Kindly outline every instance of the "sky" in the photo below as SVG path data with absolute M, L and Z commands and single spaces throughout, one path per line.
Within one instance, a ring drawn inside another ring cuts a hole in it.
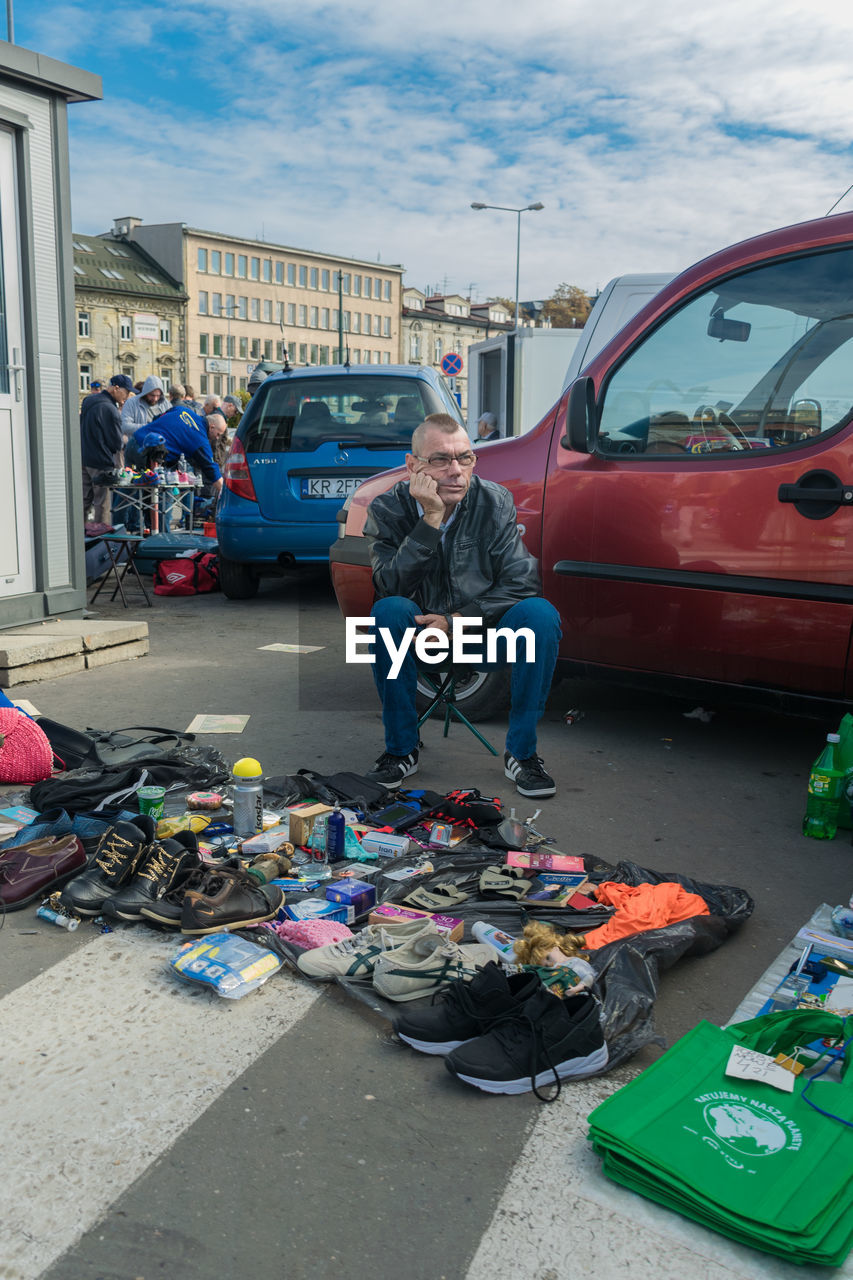
M 521 214 L 520 297 L 545 299 L 562 281 L 593 291 L 623 272 L 678 271 L 728 244 L 780 226 L 824 215 L 853 181 L 850 62 L 853 5 L 843 0 L 717 0 L 697 8 L 683 0 L 178 0 L 15 0 L 15 42 L 103 76 L 104 101 L 70 105 L 73 224 L 77 233 L 106 232 L 115 217 L 133 214 L 148 222 L 176 222 L 279 244 L 406 266 L 405 284 L 482 299 L 515 294 L 517 215 L 470 209 L 473 201 L 516 208 L 539 201 L 546 207 Z M 853 191 L 835 209 L 853 211 Z

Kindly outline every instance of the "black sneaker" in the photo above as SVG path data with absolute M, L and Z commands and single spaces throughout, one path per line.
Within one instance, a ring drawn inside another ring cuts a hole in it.
M 540 983 L 525 1001 L 517 1001 L 515 1008 L 496 1021 L 488 1032 L 453 1050 L 444 1060 L 447 1070 L 461 1080 L 489 1093 L 516 1094 L 531 1091 L 542 1101 L 554 1101 L 559 1096 L 562 1080 L 592 1075 L 604 1068 L 609 1060 L 600 1022 L 598 1001 L 587 993 L 561 1000 Z M 540 1093 L 540 1087 L 554 1083 L 557 1089 L 549 1098 Z
M 389 789 L 393 789 L 399 786 L 402 781 L 417 771 L 419 753 L 417 749 L 404 756 L 397 756 L 386 752 L 381 755 L 366 776 L 374 782 Z
M 72 913 L 83 916 L 96 916 L 102 911 L 105 901 L 129 881 L 154 841 L 156 827 L 153 819 L 147 815 L 141 815 L 133 821 L 121 821 L 110 827 L 102 836 L 97 846 L 92 864 L 83 872 L 68 883 L 60 894 L 60 904 Z
M 197 837 L 190 831 L 178 831 L 175 836 L 158 842 L 151 847 L 141 861 L 134 877 L 122 888 L 104 903 L 104 913 L 113 918 L 128 921 L 142 920 L 142 907 L 155 903 L 176 884 L 186 879 L 190 870 L 200 866 Z
M 550 797 L 556 793 L 556 785 L 554 780 L 546 771 L 542 759 L 535 755 L 519 762 L 510 752 L 505 752 L 505 776 L 515 782 L 517 792 L 525 797 L 538 798 Z
M 241 867 L 240 869 L 217 868 L 210 873 L 204 883 L 197 889 L 187 889 L 184 895 L 181 918 L 181 933 L 191 935 L 203 935 L 264 922 L 273 919 L 284 903 L 285 895 L 279 887 L 271 884 L 261 884 Z
M 400 1038 L 416 1050 L 429 1054 L 446 1054 L 489 1030 L 493 1023 L 511 1012 L 537 989 L 539 981 L 535 974 L 521 973 L 508 977 L 496 963 L 489 963 L 470 981 L 457 980 L 436 992 L 431 1005 L 425 1008 L 412 1008 L 393 1020 L 394 1030 Z

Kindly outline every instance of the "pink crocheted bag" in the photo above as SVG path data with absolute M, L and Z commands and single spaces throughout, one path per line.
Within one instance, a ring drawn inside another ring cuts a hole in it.
M 50 778 L 52 771 L 53 753 L 49 740 L 38 724 L 16 708 L 0 707 L 0 783 L 32 783 Z

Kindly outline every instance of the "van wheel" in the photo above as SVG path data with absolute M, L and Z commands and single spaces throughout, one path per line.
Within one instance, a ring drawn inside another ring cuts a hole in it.
M 254 597 L 257 593 L 259 582 L 258 576 L 249 565 L 233 561 L 224 557 L 220 554 L 218 558 L 221 589 L 227 598 L 234 600 L 248 599 Z
M 509 670 L 489 671 L 472 670 L 459 680 L 456 687 L 456 701 L 461 712 L 474 723 L 503 716 L 510 706 L 510 674 Z M 434 696 L 425 681 L 419 674 L 416 697 L 416 706 L 419 714 L 423 714 Z M 444 673 L 436 669 L 435 678 L 440 681 Z M 439 709 L 433 715 L 438 718 Z

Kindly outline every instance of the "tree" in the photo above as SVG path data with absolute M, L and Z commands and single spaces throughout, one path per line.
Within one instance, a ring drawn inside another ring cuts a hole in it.
M 543 309 L 543 315 L 549 318 L 553 328 L 568 328 L 581 327 L 585 322 L 591 309 L 591 303 L 587 294 L 579 287 L 563 282 L 555 290 L 552 296 L 546 302 Z

